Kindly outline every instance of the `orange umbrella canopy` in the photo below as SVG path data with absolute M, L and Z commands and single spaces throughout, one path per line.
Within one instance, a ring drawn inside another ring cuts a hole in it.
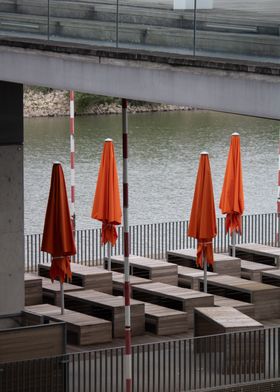
M 104 145 L 99 171 L 95 194 L 92 211 L 92 218 L 102 222 L 102 243 L 105 244 L 109 241 L 114 246 L 116 242 L 117 236 L 115 225 L 121 224 L 121 220 L 122 214 L 121 210 L 119 189 L 117 167 L 116 163 L 113 143 L 111 139 L 106 139 Z
M 219 207 L 224 215 L 226 213 L 226 231 L 230 230 L 230 234 L 234 231 L 241 232 L 242 226 L 241 217 L 244 210 L 244 195 L 243 191 L 242 168 L 241 158 L 240 137 L 238 133 L 234 133 L 231 137 L 231 142 L 228 157 L 224 180 Z
M 211 174 L 210 163 L 208 153 L 201 153 L 198 171 L 197 175 L 194 195 L 188 231 L 188 236 L 198 239 L 197 254 L 197 265 L 202 266 L 202 255 L 205 255 L 208 264 L 212 265 L 214 261 L 213 257 L 212 238 L 216 236 L 217 232 L 213 188 Z
M 52 263 L 50 271 L 50 276 L 52 280 L 59 278 L 61 282 L 64 282 L 66 275 L 69 279 L 72 276 L 70 266 L 70 255 L 76 254 L 76 249 L 72 229 L 65 182 L 63 170 L 61 164 L 55 162 L 53 165 L 50 190 L 45 219 L 43 236 L 41 250 L 50 253 L 52 256 Z

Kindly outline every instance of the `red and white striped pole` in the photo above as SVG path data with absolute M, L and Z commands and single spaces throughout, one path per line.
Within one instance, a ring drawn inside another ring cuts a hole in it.
M 75 131 L 74 116 L 74 91 L 70 91 L 70 155 L 71 177 L 71 216 L 73 232 L 75 233 L 76 224 L 75 209 L 75 142 L 74 135 Z
M 123 216 L 124 238 L 124 287 L 125 309 L 125 358 L 124 362 L 125 366 L 125 379 L 126 387 L 125 392 L 132 392 L 132 361 L 131 338 L 131 324 L 130 301 L 130 288 L 129 265 L 129 236 L 128 213 L 128 132 L 127 109 L 127 100 L 122 98 L 122 115 L 123 137 Z
M 279 132 L 279 143 L 278 160 L 279 160 L 278 167 L 278 192 L 277 205 L 277 209 L 278 227 L 277 242 L 277 246 L 280 247 L 280 129 Z

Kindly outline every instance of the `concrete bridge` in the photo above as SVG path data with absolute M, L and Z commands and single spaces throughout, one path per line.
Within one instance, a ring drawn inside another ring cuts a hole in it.
M 190 106 L 219 111 L 276 119 L 280 119 L 279 19 L 275 8 L 263 14 L 263 19 L 256 10 L 251 20 L 248 12 L 221 7 L 222 0 L 216 2 L 221 5 L 214 12 L 174 11 L 171 1 L 152 3 L 147 0 L 136 1 L 133 6 L 128 4 L 123 15 L 116 20 L 116 10 L 112 12 L 112 1 L 95 2 L 90 0 L 78 1 L 51 1 L 53 17 L 41 1 L 25 0 L 3 0 L 0 5 L 0 179 L 1 186 L 0 199 L 0 314 L 16 313 L 23 308 L 23 271 L 24 267 L 23 226 L 23 84 L 38 85 L 134 99 Z M 225 39 L 233 43 L 232 47 L 225 43 Z M 84 33 L 87 27 L 91 33 Z M 139 11 L 135 15 L 136 5 Z

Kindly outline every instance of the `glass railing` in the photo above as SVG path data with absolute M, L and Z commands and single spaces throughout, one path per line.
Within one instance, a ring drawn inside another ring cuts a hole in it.
M 270 62 L 280 62 L 280 0 L 141 0 L 0 0 L 0 36 L 36 38 L 77 44 L 124 48 L 134 50 L 158 51 L 185 55 L 252 60 Z

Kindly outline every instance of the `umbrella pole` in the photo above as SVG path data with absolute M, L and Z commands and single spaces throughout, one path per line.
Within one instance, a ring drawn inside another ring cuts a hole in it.
M 235 230 L 233 230 L 232 235 L 232 257 L 236 257 L 236 251 L 235 247 L 236 241 L 236 234 Z
M 64 312 L 64 287 L 63 282 L 60 282 L 61 296 L 61 313 L 63 316 Z
M 127 100 L 122 98 L 122 116 L 123 138 L 123 217 L 124 239 L 124 269 L 125 275 L 124 280 L 125 314 L 125 356 L 124 360 L 125 370 L 125 392 L 132 392 L 132 366 L 131 343 L 131 326 L 130 303 L 130 288 L 129 265 L 129 235 L 128 212 L 128 135 L 127 112 Z
M 205 256 L 203 253 L 203 258 L 204 274 L 204 292 L 207 293 L 207 261 Z
M 111 244 L 108 240 L 107 249 L 107 259 L 108 261 L 107 268 L 110 272 L 111 270 Z

